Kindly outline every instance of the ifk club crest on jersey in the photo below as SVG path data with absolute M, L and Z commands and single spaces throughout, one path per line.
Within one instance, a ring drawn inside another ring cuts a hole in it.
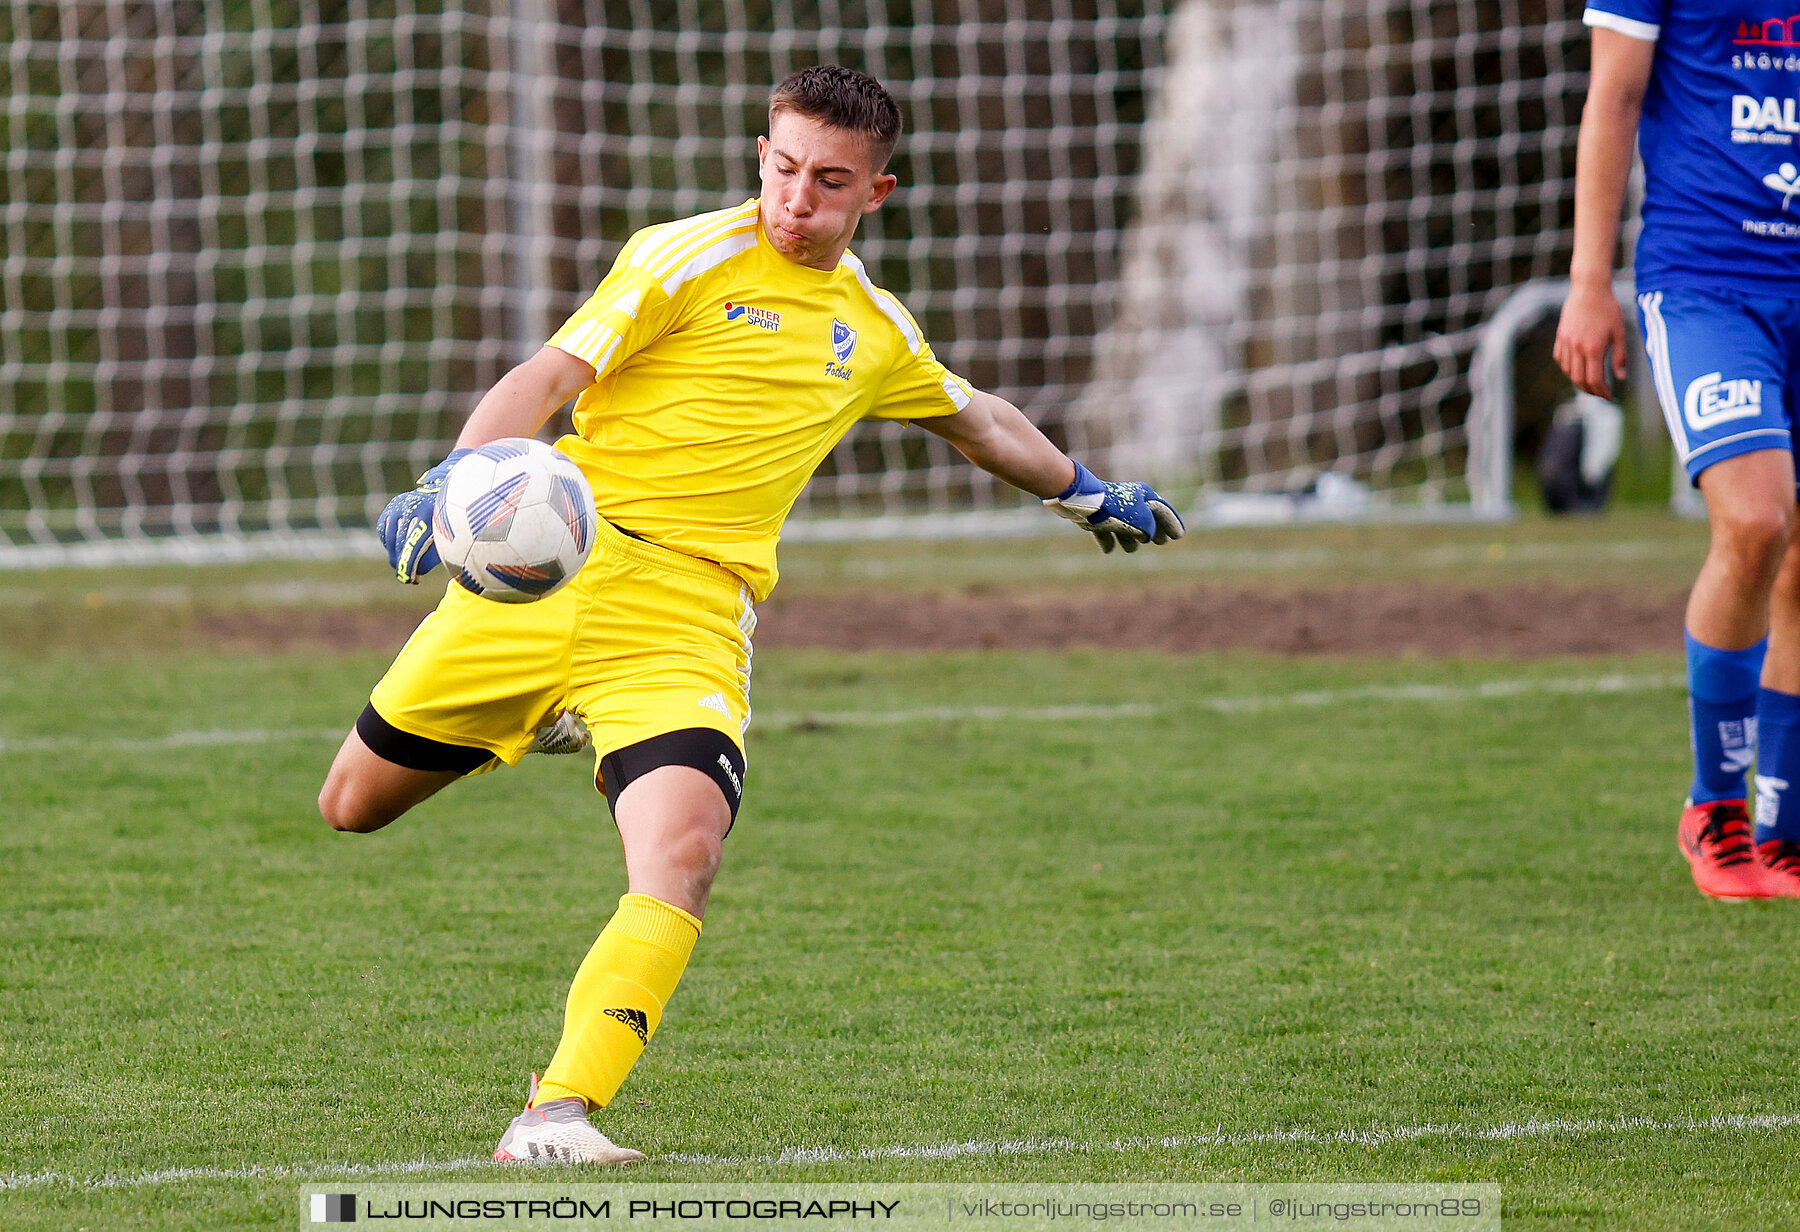
M 848 381 L 853 373 L 846 365 L 855 349 L 858 335 L 856 330 L 841 320 L 834 318 L 832 322 L 831 337 L 831 346 L 835 361 L 826 363 L 826 373 Z

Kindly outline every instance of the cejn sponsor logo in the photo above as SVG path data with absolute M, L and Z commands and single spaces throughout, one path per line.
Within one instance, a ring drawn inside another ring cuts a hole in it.
M 1684 413 L 1688 426 L 1696 431 L 1705 431 L 1721 423 L 1757 416 L 1761 413 L 1761 381 L 1746 379 L 1723 380 L 1719 371 L 1697 377 L 1687 388 L 1684 400 Z
M 1768 96 L 1760 100 L 1748 95 L 1735 95 L 1732 100 L 1732 142 L 1739 144 L 1770 144 L 1793 145 L 1795 134 L 1800 134 L 1800 117 L 1796 115 L 1800 102 L 1794 96 L 1783 99 Z
M 729 321 L 741 320 L 771 333 L 779 330 L 782 316 L 774 311 L 745 304 L 726 301 L 724 305 L 725 318 Z

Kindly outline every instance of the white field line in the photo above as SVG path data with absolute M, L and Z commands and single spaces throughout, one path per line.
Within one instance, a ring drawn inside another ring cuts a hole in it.
M 173 749 L 315 741 L 342 741 L 348 727 L 339 729 L 269 729 L 180 731 L 157 737 L 123 737 L 108 735 L 0 738 L 0 754 L 73 752 L 83 750 L 102 750 L 113 752 L 158 751 Z
M 1666 1120 L 1638 1117 L 1581 1120 L 1537 1119 L 1494 1126 L 1424 1125 L 1389 1128 L 1314 1130 L 1215 1131 L 1176 1135 L 1132 1137 L 1092 1142 L 1063 1138 L 976 1140 L 925 1146 L 899 1145 L 859 1149 L 789 1147 L 770 1154 L 743 1156 L 673 1153 L 654 1157 L 660 1162 L 708 1166 L 784 1166 L 893 1160 L 938 1160 L 987 1156 L 1015 1156 L 1133 1154 L 1194 1148 L 1269 1145 L 1351 1145 L 1374 1147 L 1429 1140 L 1496 1141 L 1547 1138 L 1584 1138 L 1623 1134 L 1666 1133 L 1754 1133 L 1800 1128 L 1800 1114 L 1724 1114 Z M 331 1180 L 460 1171 L 493 1165 L 490 1158 L 464 1158 L 352 1164 L 250 1165 L 238 1167 L 174 1167 L 139 1173 L 83 1177 L 51 1171 L 0 1174 L 0 1191 L 58 1186 L 91 1190 L 140 1188 L 193 1181 L 230 1180 Z
M 1355 702 L 1451 702 L 1493 700 L 1532 694 L 1617 694 L 1666 690 L 1685 686 L 1685 676 L 1666 674 L 1642 676 L 1609 675 L 1597 677 L 1496 680 L 1467 685 L 1376 685 L 1264 695 L 1221 696 L 1138 703 L 1084 703 L 1029 707 L 967 705 L 927 707 L 881 711 L 834 711 L 758 714 L 757 724 L 785 729 L 808 726 L 882 726 L 921 722 L 983 721 L 1064 722 L 1152 716 L 1194 710 L 1231 714 L 1287 708 L 1315 708 Z
M 1288 708 L 1317 708 L 1356 702 L 1455 702 L 1492 700 L 1536 694 L 1560 695 L 1621 694 L 1675 689 L 1686 684 L 1683 675 L 1660 675 L 1496 680 L 1469 684 L 1369 685 L 1278 694 L 1180 698 L 1161 702 L 1079 703 L 1033 707 L 954 705 L 887 710 L 853 710 L 758 714 L 757 727 L 762 730 L 842 726 L 891 726 L 925 722 L 1078 722 L 1152 716 L 1196 710 L 1233 714 Z M 124 752 L 295 742 L 342 740 L 345 729 L 300 728 L 292 729 L 204 730 L 177 732 L 158 737 L 129 737 L 80 735 L 0 738 L 0 754 L 53 753 L 97 749 Z
M 670 1162 L 725 1166 L 865 1162 L 892 1159 L 951 1159 L 975 1156 L 1026 1156 L 1068 1154 L 1115 1154 L 1192 1148 L 1295 1144 L 1308 1145 L 1346 1144 L 1373 1147 L 1432 1139 L 1492 1141 L 1554 1137 L 1588 1137 L 1620 1133 L 1729 1131 L 1754 1132 L 1800 1127 L 1800 1114 L 1732 1114 L 1664 1121 L 1638 1117 L 1586 1120 L 1544 1119 L 1489 1127 L 1428 1124 L 1381 1129 L 1223 1131 L 1151 1137 L 1139 1136 L 1089 1143 L 1067 1138 L 1023 1139 L 992 1141 L 975 1140 L 922 1147 L 896 1146 L 845 1151 L 835 1148 L 787 1148 L 774 1155 L 733 1157 L 696 1154 L 670 1154 L 655 1157 Z

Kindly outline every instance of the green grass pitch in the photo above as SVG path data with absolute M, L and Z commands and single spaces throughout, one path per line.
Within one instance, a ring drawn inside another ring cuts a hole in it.
M 1300 661 L 1091 652 L 876 656 L 766 649 L 758 654 L 750 790 L 693 964 L 649 1053 L 601 1124 L 654 1158 L 627 1180 L 1498 1181 L 1508 1228 L 1800 1227 L 1792 1175 L 1800 1131 L 1794 967 L 1800 904 L 1720 906 L 1697 896 L 1672 841 L 1683 766 L 1675 656 L 1598 661 Z M 467 782 L 377 836 L 334 835 L 318 821 L 312 800 L 329 757 L 385 657 L 77 653 L 0 651 L 0 1227 L 23 1229 L 293 1226 L 301 1182 L 374 1165 L 430 1160 L 461 1181 L 518 1177 L 481 1163 L 554 1044 L 566 980 L 624 886 L 620 858 L 586 758 L 545 759 Z

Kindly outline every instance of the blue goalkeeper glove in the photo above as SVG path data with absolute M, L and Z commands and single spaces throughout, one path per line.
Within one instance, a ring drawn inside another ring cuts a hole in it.
M 1042 503 L 1060 516 L 1076 522 L 1095 536 L 1104 552 L 1111 552 L 1116 545 L 1131 553 L 1142 543 L 1162 544 L 1182 536 L 1186 529 L 1175 509 L 1148 485 L 1140 482 L 1104 482 L 1077 461 L 1075 482 L 1057 497 L 1045 499 Z
M 439 555 L 432 536 L 432 517 L 436 499 L 452 466 L 472 450 L 456 449 L 420 477 L 414 490 L 394 497 L 384 509 L 377 523 L 377 534 L 386 549 L 398 581 L 412 585 L 439 564 Z

